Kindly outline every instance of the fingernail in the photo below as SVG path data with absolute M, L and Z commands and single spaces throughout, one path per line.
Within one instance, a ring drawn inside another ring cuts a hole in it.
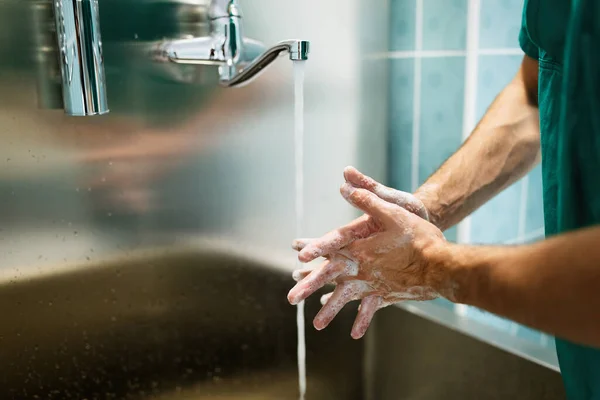
M 316 330 L 319 331 L 323 330 L 325 327 L 324 325 L 323 327 L 323 322 L 319 320 L 315 319 L 313 322 L 313 325 Z
M 288 294 L 287 298 L 289 303 L 292 305 L 296 305 L 300 302 L 298 294 L 293 294 L 291 293 L 295 290 L 293 288 Z
M 349 184 L 344 184 L 340 190 L 342 195 L 345 199 L 348 199 L 356 189 L 353 186 Z
M 308 263 L 318 257 L 311 252 L 309 247 L 308 246 L 298 253 L 298 260 L 302 263 Z
M 351 337 L 356 340 L 361 339 L 364 335 L 364 333 L 360 332 L 353 332 L 355 331 L 351 332 Z

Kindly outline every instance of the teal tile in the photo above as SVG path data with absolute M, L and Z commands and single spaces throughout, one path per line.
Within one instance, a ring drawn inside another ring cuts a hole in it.
M 477 102 L 477 114 L 479 119 L 484 115 L 489 106 L 506 85 L 514 78 L 522 60 L 522 56 L 486 56 L 479 56 L 478 73 Z
M 395 51 L 409 51 L 415 49 L 415 37 L 416 5 L 416 0 L 391 0 L 390 9 L 390 36 L 389 40 L 390 44 L 390 50 Z
M 421 98 L 420 111 L 419 164 L 419 179 L 421 183 L 428 177 L 451 155 L 458 149 L 462 141 L 462 124 L 464 96 L 464 77 L 465 61 L 464 57 L 448 57 L 446 58 L 426 58 L 422 60 Z
M 543 200 L 542 178 L 541 165 L 540 165 L 530 172 L 529 177 L 528 194 L 526 212 L 526 236 L 531 233 L 539 230 L 544 227 Z
M 445 231 L 444 230 L 444 235 L 447 241 L 456 243 L 457 241 L 457 226 L 455 226 L 451 228 Z
M 390 61 L 389 72 L 390 76 L 389 105 L 389 144 L 388 148 L 389 172 L 389 184 L 398 189 L 406 191 L 411 191 L 412 144 L 413 114 L 414 61 L 413 59 L 397 59 Z
M 454 308 L 455 304 L 444 298 L 438 298 L 433 300 L 432 301 L 432 302 L 439 306 L 448 310 L 454 310 Z
M 386 7 L 375 7 L 367 1 L 362 1 L 358 3 L 359 9 L 358 11 L 361 16 L 361 22 L 358 27 L 360 49 L 366 49 L 370 53 L 379 53 L 386 52 L 390 49 L 390 45 L 388 41 L 390 37 L 391 28 L 389 24 L 393 22 L 390 16 L 390 10 Z
M 542 333 L 536 330 L 520 325 L 519 324 L 516 335 L 519 338 L 536 345 L 540 345 L 542 341 Z
M 479 309 L 475 307 L 468 307 L 467 310 L 466 317 L 470 319 L 490 327 L 509 333 L 513 324 L 513 322 L 509 320 L 505 319 L 483 310 Z
M 486 244 L 494 244 L 503 243 L 517 238 L 518 234 L 519 217 L 522 183 L 517 182 L 505 190 L 472 214 L 471 223 L 471 243 Z
M 521 16 L 523 5 L 523 0 L 481 0 L 479 48 L 519 48 L 518 37 L 521 24 Z
M 467 5 L 467 0 L 423 0 L 423 50 L 466 50 Z

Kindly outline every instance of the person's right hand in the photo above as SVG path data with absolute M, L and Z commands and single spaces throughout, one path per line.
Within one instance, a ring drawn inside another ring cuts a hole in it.
M 368 214 L 364 215 L 344 226 L 328 233 L 318 240 L 306 239 L 298 239 L 293 242 L 292 247 L 299 252 L 298 259 L 305 263 L 321 257 L 329 258 L 337 253 L 343 252 L 343 248 L 357 240 L 366 238 L 382 230 L 380 224 Z M 424 204 L 416 197 L 409 193 L 390 188 L 363 174 L 353 167 L 347 167 L 344 171 L 344 177 L 347 183 L 358 189 L 366 189 L 386 201 L 402 207 L 426 220 L 429 220 L 428 212 Z M 294 279 L 299 280 L 310 272 L 310 268 L 295 272 Z

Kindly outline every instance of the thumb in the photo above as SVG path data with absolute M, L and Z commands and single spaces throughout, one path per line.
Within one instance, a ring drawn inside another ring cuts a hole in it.
M 365 189 L 356 188 L 348 183 L 344 183 L 340 189 L 340 191 L 345 200 L 355 207 L 367 214 L 373 217 L 384 225 L 387 225 L 393 221 L 393 209 L 394 205 L 383 200 L 373 193 Z
M 352 184 L 354 187 L 359 188 L 366 189 L 370 191 L 375 193 L 379 186 L 383 186 L 372 178 L 366 175 L 365 175 L 355 168 L 351 166 L 349 166 L 344 169 L 344 177 L 347 182 Z

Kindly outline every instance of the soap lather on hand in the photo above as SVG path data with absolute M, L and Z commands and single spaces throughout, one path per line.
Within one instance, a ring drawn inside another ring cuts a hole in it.
M 351 334 L 356 340 L 364 335 L 376 311 L 397 302 L 405 300 L 429 300 L 442 296 L 452 298 L 452 284 L 445 281 L 428 259 L 427 254 L 446 242 L 442 232 L 428 221 L 428 213 L 423 203 L 411 194 L 389 188 L 362 174 L 351 166 L 344 170 L 345 181 L 340 190 L 342 195 L 350 204 L 363 211 L 364 215 L 347 225 L 334 230 L 317 239 L 296 239 L 291 247 L 299 252 L 298 257 L 301 262 L 307 263 L 323 256 L 327 260 L 317 268 L 306 268 L 295 271 L 293 277 L 299 283 L 287 294 L 290 304 L 297 304 L 328 283 L 336 284 L 334 292 L 322 297 L 323 307 L 313 321 L 316 330 L 324 329 L 347 303 L 354 300 L 362 300 Z

